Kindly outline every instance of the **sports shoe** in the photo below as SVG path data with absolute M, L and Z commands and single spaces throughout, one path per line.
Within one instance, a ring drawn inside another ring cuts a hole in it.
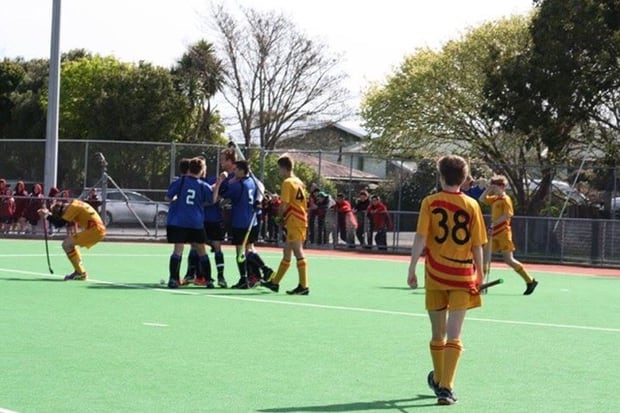
M 440 387 L 439 389 L 439 384 L 435 382 L 434 375 L 434 370 L 431 370 L 428 375 L 427 378 L 427 382 L 430 389 L 434 391 L 435 396 L 439 397 L 439 393 Z
M 170 289 L 175 289 L 179 287 L 180 286 L 180 282 L 178 281 L 179 280 L 169 279 L 167 286 Z
M 266 281 L 270 281 L 274 273 L 274 270 L 269 267 L 265 267 L 263 271 L 263 280 Z
M 537 287 L 538 283 L 534 278 L 533 281 L 529 283 L 526 284 L 526 289 L 523 295 L 531 295 Z
M 267 288 L 276 293 L 279 291 L 279 284 L 276 284 L 270 281 L 264 281 L 262 284 L 262 286 Z
M 215 287 L 214 283 L 212 279 L 208 279 L 207 281 L 206 279 L 205 285 L 207 289 L 214 289 Z
M 438 389 L 437 400 L 437 404 L 442 405 L 451 405 L 457 403 L 458 400 L 452 390 L 445 388 L 440 388 Z
M 309 288 L 307 287 L 303 287 L 300 285 L 298 285 L 295 289 L 286 291 L 287 294 L 292 295 L 309 295 Z
M 85 273 L 80 273 L 76 271 L 74 271 L 74 272 L 70 274 L 65 276 L 64 279 L 65 281 L 74 280 L 78 280 L 82 281 L 87 279 L 87 274 Z
M 194 275 L 186 275 L 183 280 L 183 284 L 187 285 L 195 282 L 196 278 Z
M 241 276 L 239 280 L 235 285 L 231 286 L 231 288 L 236 289 L 247 289 L 249 288 L 247 278 Z
M 195 284 L 193 285 L 202 286 L 206 286 L 207 284 L 207 280 L 203 277 L 196 277 L 193 282 Z
M 218 276 L 218 280 L 217 283 L 220 288 L 227 288 L 228 286 L 226 281 L 224 277 L 222 276 Z

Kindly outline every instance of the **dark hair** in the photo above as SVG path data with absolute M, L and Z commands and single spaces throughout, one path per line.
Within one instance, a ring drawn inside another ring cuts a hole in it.
M 361 190 L 359 194 L 360 196 L 363 195 L 364 195 L 368 197 L 369 195 L 369 193 L 365 190 Z
M 445 184 L 448 186 L 460 186 L 464 181 L 469 172 L 466 161 L 462 157 L 455 155 L 448 155 L 439 159 L 437 164 L 440 175 L 444 178 Z
M 490 184 L 500 186 L 506 186 L 508 182 L 507 178 L 503 175 L 495 175 L 491 178 L 490 183 Z
M 206 167 L 203 159 L 195 157 L 190 160 L 189 165 L 189 172 L 194 175 L 200 175 Z
M 221 155 L 223 155 L 226 160 L 229 160 L 233 162 L 236 162 L 236 151 L 232 148 L 226 148 L 221 151 Z
M 247 160 L 240 160 L 235 162 L 235 166 L 238 167 L 236 168 L 242 171 L 246 174 L 246 176 L 249 171 L 249 164 Z
M 280 168 L 283 168 L 290 172 L 293 169 L 294 163 L 292 159 L 289 155 L 284 154 L 278 158 L 277 163 Z
M 182 158 L 179 163 L 179 170 L 181 175 L 184 175 L 188 173 L 190 165 L 190 159 L 188 158 Z
M 337 196 L 337 198 L 344 198 L 344 194 L 342 193 L 338 193 Z

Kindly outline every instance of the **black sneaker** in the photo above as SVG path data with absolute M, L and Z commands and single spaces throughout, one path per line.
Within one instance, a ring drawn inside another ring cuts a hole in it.
M 538 283 L 534 278 L 533 281 L 529 283 L 526 284 L 526 289 L 523 295 L 531 295 L 537 287 Z
M 263 280 L 266 281 L 270 281 L 274 273 L 274 270 L 269 267 L 265 267 L 263 271 Z
M 224 277 L 222 276 L 218 276 L 218 280 L 217 283 L 220 288 L 227 288 L 228 286 L 226 281 Z
M 193 275 L 186 275 L 183 280 L 183 284 L 186 285 L 188 285 L 194 283 L 195 279 L 195 276 Z
M 300 285 L 298 285 L 295 289 L 286 291 L 287 294 L 292 295 L 309 295 L 309 288 L 307 287 L 303 287 Z
M 434 391 L 435 396 L 439 397 L 439 393 L 440 387 L 439 389 L 439 384 L 435 382 L 434 375 L 434 370 L 431 370 L 428 375 L 427 378 L 427 382 L 430 389 Z
M 234 285 L 230 287 L 233 289 L 247 289 L 249 288 L 247 278 L 243 277 L 240 277 L 239 281 Z
M 167 286 L 170 289 L 174 289 L 178 288 L 180 283 L 179 282 L 178 280 L 170 279 L 169 280 Z
M 270 281 L 266 281 L 262 283 L 262 286 L 267 288 L 276 293 L 279 291 L 279 284 L 276 284 Z
M 437 400 L 437 404 L 442 405 L 451 405 L 457 403 L 458 400 L 452 390 L 445 388 L 440 388 L 438 389 Z
M 207 280 L 205 285 L 207 289 L 213 289 L 215 288 L 214 284 L 213 279 L 209 279 Z

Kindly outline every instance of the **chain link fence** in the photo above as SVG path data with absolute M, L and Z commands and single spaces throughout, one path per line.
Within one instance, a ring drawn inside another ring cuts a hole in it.
M 111 219 L 110 236 L 134 238 L 160 238 L 165 235 L 165 222 L 162 218 L 168 207 L 162 203 L 167 186 L 178 173 L 178 162 L 182 157 L 205 156 L 209 176 L 220 170 L 220 153 L 226 146 L 153 142 L 136 142 L 89 140 L 59 140 L 58 187 L 74 197 L 84 196 L 90 188 L 101 188 L 103 179 L 110 178 L 105 184 L 114 193 L 116 184 L 125 192 L 133 194 L 131 204 L 142 210 L 155 210 L 155 217 L 144 218 L 144 226 Z M 578 171 L 574 164 L 558 168 L 562 179 L 554 182 L 550 194 L 545 198 L 542 216 L 515 216 L 512 224 L 517 249 L 516 256 L 524 259 L 559 262 L 581 262 L 593 265 L 620 265 L 620 198 L 618 192 L 620 175 L 616 168 L 601 171 L 599 164 L 585 164 L 584 171 L 601 175 L 591 180 L 604 179 L 605 191 L 594 191 L 573 179 Z M 352 204 L 362 188 L 381 196 L 391 213 L 394 229 L 385 233 L 385 251 L 403 253 L 410 249 L 417 220 L 417 209 L 422 198 L 439 187 L 434 160 L 413 160 L 388 159 L 362 152 L 333 151 L 269 151 L 252 149 L 244 152 L 251 161 L 255 174 L 267 183 L 267 191 L 277 192 L 279 179 L 273 166 L 275 158 L 285 152 L 314 172 L 321 180 L 319 184 L 328 182 L 331 197 L 341 192 Z M 25 181 L 29 193 L 33 184 L 44 182 L 45 140 L 0 140 L 0 175 L 12 188 L 18 180 Z M 324 248 L 360 248 L 359 236 L 354 232 L 341 237 L 332 217 L 326 221 L 325 236 L 320 243 L 311 238 L 311 247 Z M 473 177 L 488 175 L 493 168 L 487 165 L 471 163 Z M 518 165 L 531 171 L 532 178 L 538 176 L 539 166 Z M 362 222 L 365 227 L 360 231 L 368 240 L 368 225 Z M 264 241 L 271 240 L 265 224 Z M 102 154 L 106 161 L 105 169 L 97 154 Z M 567 209 L 560 220 L 560 213 L 566 203 Z M 121 210 L 127 200 L 119 199 Z M 377 249 L 373 233 L 373 250 Z

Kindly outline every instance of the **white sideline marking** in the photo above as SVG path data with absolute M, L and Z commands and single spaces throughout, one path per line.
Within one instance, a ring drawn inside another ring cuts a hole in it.
M 148 322 L 144 322 L 141 324 L 145 326 L 156 327 L 167 327 L 170 325 L 162 323 Z
M 0 407 L 0 413 L 17 413 L 17 412 L 10 410 Z
M 297 301 L 293 302 L 289 301 L 277 301 L 265 299 L 241 296 L 237 296 L 213 294 L 202 294 L 198 292 L 179 289 L 172 289 L 146 286 L 91 279 L 89 278 L 85 282 L 96 284 L 112 285 L 145 290 L 150 290 L 174 294 L 189 295 L 195 296 L 200 295 L 211 298 L 272 304 L 299 307 L 356 312 L 414 317 L 428 317 L 427 313 L 415 313 L 399 311 L 375 309 L 359 307 L 336 306 L 330 305 L 307 303 Z M 556 328 L 594 331 L 615 332 L 620 333 L 620 328 L 603 327 L 537 322 L 471 317 L 467 316 L 467 320 L 491 323 Z M 47 273 L 17 270 L 6 268 L 0 268 L 0 272 L 41 276 L 49 278 L 61 278 L 61 276 L 51 275 Z

